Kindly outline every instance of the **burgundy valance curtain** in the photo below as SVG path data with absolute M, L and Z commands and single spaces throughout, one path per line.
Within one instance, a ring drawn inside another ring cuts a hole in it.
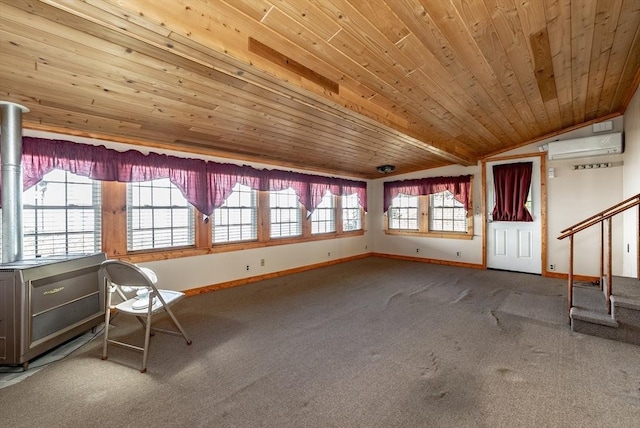
M 455 199 L 464 205 L 465 209 L 469 210 L 469 199 L 472 175 L 465 175 L 454 177 L 432 177 L 389 182 L 384 182 L 383 208 L 384 212 L 387 212 L 392 203 L 393 199 L 400 194 L 404 194 L 410 196 L 418 196 L 439 193 L 447 190 L 452 193 Z
M 278 191 L 292 187 L 301 202 L 311 213 L 316 208 L 327 190 L 338 196 L 357 194 L 362 208 L 367 211 L 366 192 L 366 182 L 319 176 L 288 171 L 259 169 L 243 165 L 227 164 L 154 153 L 144 154 L 135 150 L 120 152 L 106 147 L 75 143 L 70 141 L 24 137 L 22 161 L 23 171 L 23 185 L 25 190 L 36 184 L 49 172 L 55 169 L 60 169 L 97 180 L 107 181 L 136 182 L 167 178 L 180 189 L 187 200 L 202 213 L 208 216 L 212 214 L 214 209 L 220 207 L 231 193 L 236 182 L 257 190 Z
M 493 221 L 513 221 L 532 222 L 533 218 L 525 205 L 530 190 L 532 171 L 533 166 L 532 162 L 524 162 L 520 163 L 516 163 L 496 165 L 493 166 L 495 205 L 492 212 L 492 217 Z

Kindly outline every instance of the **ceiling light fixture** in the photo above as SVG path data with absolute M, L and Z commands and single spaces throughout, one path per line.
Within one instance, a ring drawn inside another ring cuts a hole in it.
M 376 168 L 379 173 L 381 173 L 385 174 L 395 171 L 395 166 L 391 165 L 382 165 L 377 167 Z

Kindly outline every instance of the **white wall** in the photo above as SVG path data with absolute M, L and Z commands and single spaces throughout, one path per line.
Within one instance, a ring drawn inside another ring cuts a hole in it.
M 333 239 L 236 251 L 150 262 L 140 264 L 152 269 L 157 273 L 159 285 L 163 288 L 178 290 L 187 290 L 225 282 L 249 278 L 325 262 L 359 255 L 369 251 L 364 248 L 368 246 L 365 235 L 356 237 Z M 261 266 L 261 259 L 265 259 L 265 266 Z M 245 269 L 248 264 L 250 268 L 249 272 Z
M 555 168 L 555 178 L 549 178 L 547 182 L 547 222 L 548 230 L 547 243 L 549 264 L 555 264 L 557 271 L 567 273 L 569 269 L 569 238 L 559 241 L 557 238 L 562 230 L 587 218 L 623 200 L 622 191 L 622 166 L 589 170 L 573 170 L 571 165 L 600 161 L 619 161 L 619 157 L 602 157 L 595 159 L 576 159 L 572 161 L 548 162 L 548 166 Z M 600 262 L 600 228 L 596 226 L 575 235 L 574 242 L 575 255 L 574 272 L 577 274 L 599 276 Z M 622 235 L 622 217 L 614 217 L 612 230 L 613 238 L 613 273 L 619 276 L 622 272 L 622 257 L 620 244 Z
M 623 198 L 626 199 L 640 193 L 640 89 L 638 89 L 631 101 L 625 113 L 624 127 L 625 139 L 625 157 L 623 171 Z M 638 229 L 638 215 L 637 210 L 628 210 L 623 216 L 623 275 L 630 277 L 636 277 L 638 270 L 637 262 L 638 256 L 637 237 L 640 232 Z
M 369 214 L 367 219 L 374 252 L 402 256 L 476 264 L 482 264 L 482 228 L 481 205 L 482 198 L 481 191 L 481 170 L 480 166 L 466 167 L 455 165 L 408 174 L 391 176 L 376 180 L 369 186 L 368 195 Z M 384 231 L 383 198 L 383 185 L 385 181 L 390 181 L 441 176 L 457 176 L 470 174 L 474 176 L 473 201 L 474 217 L 474 236 L 471 240 L 399 235 L 387 235 Z M 460 257 L 456 256 L 457 252 L 461 253 Z M 418 248 L 420 253 L 415 253 Z

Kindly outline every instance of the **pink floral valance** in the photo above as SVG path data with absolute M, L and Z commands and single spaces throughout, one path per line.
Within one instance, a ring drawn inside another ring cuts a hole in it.
M 96 146 L 60 140 L 24 137 L 22 161 L 23 171 L 23 185 L 25 190 L 36 184 L 49 172 L 55 169 L 60 169 L 97 180 L 107 181 L 138 182 L 162 178 L 167 178 L 181 190 L 187 200 L 203 214 L 211 215 L 214 209 L 220 207 L 231 193 L 236 182 L 258 190 L 278 191 L 291 187 L 297 194 L 301 203 L 311 212 L 320 202 L 326 191 L 338 196 L 357 194 L 362 207 L 367 211 L 366 196 L 366 182 L 335 178 L 278 170 L 257 169 L 249 166 L 221 163 L 154 153 L 144 154 L 135 150 L 121 152 L 101 146 Z
M 393 199 L 400 194 L 404 194 L 410 196 L 418 196 L 439 193 L 447 190 L 452 193 L 455 199 L 464 205 L 465 209 L 469 209 L 470 204 L 469 200 L 471 181 L 472 175 L 464 175 L 466 176 L 448 177 L 434 177 L 388 182 L 384 182 L 383 212 L 387 212 L 392 203 Z

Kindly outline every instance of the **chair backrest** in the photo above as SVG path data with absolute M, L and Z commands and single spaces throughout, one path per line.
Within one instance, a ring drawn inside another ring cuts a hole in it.
M 149 287 L 155 290 L 155 287 L 153 283 L 149 278 L 138 266 L 124 261 L 116 260 L 107 260 L 101 263 L 100 270 L 106 279 L 113 284 L 121 286 L 140 287 Z

